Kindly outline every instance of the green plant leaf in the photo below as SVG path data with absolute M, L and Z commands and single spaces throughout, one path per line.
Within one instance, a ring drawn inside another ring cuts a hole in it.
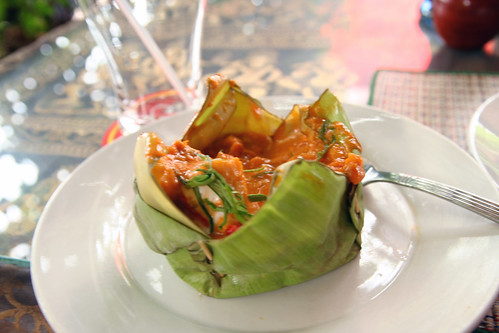
M 141 157 L 135 167 L 139 195 L 136 202 L 135 217 L 140 230 L 149 247 L 157 252 L 165 254 L 170 264 L 179 277 L 203 294 L 218 298 L 237 297 L 269 291 L 307 281 L 330 271 L 352 260 L 360 251 L 364 212 L 363 208 L 362 185 L 353 185 L 345 175 L 339 174 L 317 161 L 293 160 L 276 168 L 272 189 L 261 209 L 256 213 L 235 232 L 222 239 L 212 239 L 196 230 L 193 222 L 188 219 L 170 203 L 158 204 L 157 196 L 163 196 L 160 201 L 167 201 L 150 174 L 147 165 L 143 163 L 144 134 L 139 137 L 136 149 Z M 280 120 L 261 107 L 260 103 L 244 93 L 232 81 L 222 81 L 210 92 L 203 108 L 192 123 L 184 138 L 201 145 L 194 148 L 202 149 L 222 135 L 250 131 L 270 135 L 286 124 L 286 120 Z M 327 90 L 312 106 L 319 115 L 329 123 L 340 121 L 350 127 L 346 114 L 335 96 Z M 201 175 L 192 182 L 202 184 L 209 181 L 209 175 Z
M 330 271 L 352 260 L 360 250 L 359 235 L 362 224 L 362 216 L 350 212 L 350 205 L 346 205 L 349 184 L 346 177 L 335 173 L 320 163 L 301 160 L 296 160 L 284 170 L 283 180 L 260 211 L 237 232 L 221 240 L 209 239 L 191 230 L 167 216 L 156 211 L 141 200 L 137 199 L 135 217 L 142 233 L 151 248 L 161 253 L 169 253 L 166 257 L 178 276 L 202 293 L 217 298 L 236 297 L 269 291 L 307 281 Z M 212 254 L 212 261 L 208 260 L 204 251 L 197 245 L 197 241 L 204 241 Z M 356 188 L 355 193 L 359 192 L 361 188 Z

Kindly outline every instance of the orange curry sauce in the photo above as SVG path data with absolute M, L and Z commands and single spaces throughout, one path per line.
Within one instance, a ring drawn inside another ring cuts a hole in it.
M 225 219 L 223 213 L 217 212 L 212 208 L 208 207 L 212 220 L 207 216 L 206 207 L 202 208 L 192 190 L 183 186 L 183 181 L 188 180 L 202 173 L 200 169 L 212 168 L 221 175 L 232 188 L 251 215 L 256 213 L 265 201 L 250 201 L 251 196 L 259 194 L 264 198 L 269 195 L 275 168 L 288 161 L 298 159 L 317 160 L 326 165 L 336 172 L 344 174 L 354 184 L 358 184 L 364 176 L 363 159 L 353 152 L 361 152 L 361 146 L 349 129 L 341 122 L 329 123 L 320 117 L 309 114 L 302 124 L 297 110 L 292 110 L 298 114 L 287 118 L 272 137 L 249 133 L 241 137 L 229 135 L 214 142 L 203 152 L 190 147 L 186 141 L 176 141 L 170 147 L 154 134 L 147 149 L 147 158 L 157 161 L 152 169 L 153 176 L 171 200 L 190 218 L 214 238 L 222 238 L 236 231 L 244 222 L 229 213 Z M 221 199 L 204 191 L 203 198 L 210 201 L 217 207 L 224 206 Z

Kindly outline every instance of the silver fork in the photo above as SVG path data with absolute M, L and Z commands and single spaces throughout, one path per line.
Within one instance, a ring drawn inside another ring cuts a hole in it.
M 431 180 L 415 176 L 399 173 L 379 171 L 372 165 L 367 162 L 363 162 L 366 173 L 362 183 L 364 186 L 374 182 L 389 182 L 426 192 L 434 195 L 449 201 L 483 216 L 499 224 L 499 204 L 463 190 L 444 184 Z

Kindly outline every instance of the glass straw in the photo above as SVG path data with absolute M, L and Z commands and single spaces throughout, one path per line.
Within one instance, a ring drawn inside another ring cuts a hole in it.
M 151 54 L 168 80 L 177 92 L 180 98 L 187 107 L 192 106 L 192 102 L 188 97 L 186 89 L 176 74 L 174 70 L 163 55 L 160 49 L 147 30 L 139 24 L 133 15 L 130 7 L 126 0 L 115 0 L 126 18 L 129 22 L 147 49 Z

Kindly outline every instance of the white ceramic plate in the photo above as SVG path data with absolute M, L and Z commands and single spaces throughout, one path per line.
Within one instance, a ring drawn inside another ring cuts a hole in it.
M 56 332 L 205 332 L 238 331 L 261 332 L 266 331 L 321 332 L 451 332 L 464 331 L 476 325 L 496 295 L 499 282 L 499 227 L 490 221 L 427 194 L 386 184 L 372 184 L 365 188 L 366 225 L 363 231 L 363 248 L 358 258 L 337 270 L 306 283 L 263 294 L 240 298 L 219 300 L 200 295 L 173 273 L 164 257 L 149 250 L 142 239 L 131 215 L 134 199 L 132 161 L 135 136 L 131 134 L 103 148 L 84 162 L 54 194 L 41 217 L 34 239 L 31 269 L 34 288 L 43 313 Z M 368 107 L 345 105 L 357 135 L 364 146 L 364 156 L 383 169 L 415 174 L 451 184 L 496 200 L 499 195 L 490 180 L 470 157 L 447 139 L 415 122 Z M 179 138 L 193 114 L 182 114 L 161 120 L 146 129 L 157 131 L 167 142 Z M 300 99 L 269 98 L 264 101 L 279 113 L 291 109 L 289 104 Z
M 477 110 L 471 120 L 468 132 L 468 145 L 471 152 L 485 171 L 489 173 L 499 188 L 499 94 L 496 94 L 485 101 Z

